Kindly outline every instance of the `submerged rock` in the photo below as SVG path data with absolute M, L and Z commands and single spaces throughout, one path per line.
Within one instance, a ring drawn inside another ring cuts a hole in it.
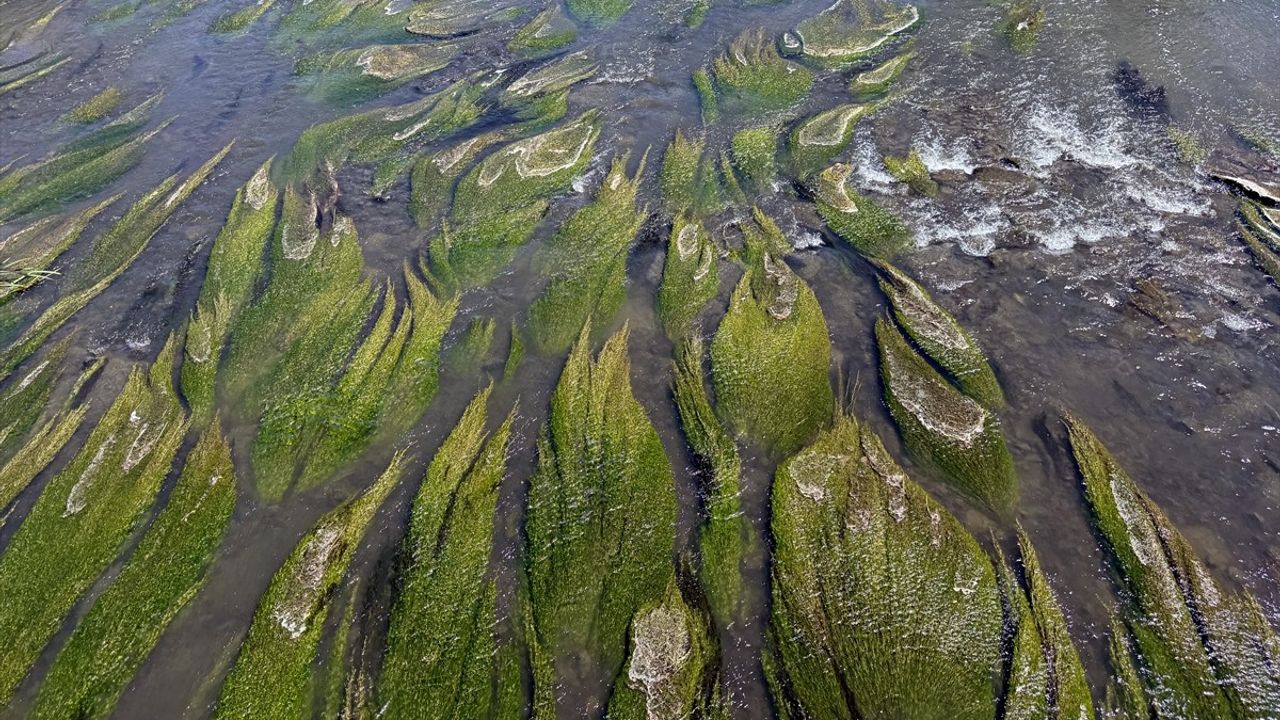
M 788 137 L 788 147 L 793 173 L 800 178 L 808 178 L 819 171 L 845 150 L 851 141 L 856 123 L 876 109 L 874 104 L 844 104 L 819 113 L 800 122 Z
M 1112 78 L 1118 94 L 1136 114 L 1150 118 L 1167 118 L 1170 111 L 1166 92 L 1163 86 L 1152 86 L 1146 80 L 1139 69 L 1127 61 L 1121 61 L 1113 73 Z
M 784 35 L 781 44 L 784 51 L 801 55 L 822 65 L 839 66 L 858 61 L 879 50 L 896 37 L 912 29 L 920 20 L 919 11 L 912 5 L 899 6 L 884 0 L 837 0 L 831 6 L 817 15 L 799 23 L 794 31 Z
M 907 51 L 886 61 L 875 68 L 859 73 L 850 81 L 849 90 L 856 95 L 875 95 L 887 92 L 890 87 L 904 71 L 916 54 L 914 51 Z

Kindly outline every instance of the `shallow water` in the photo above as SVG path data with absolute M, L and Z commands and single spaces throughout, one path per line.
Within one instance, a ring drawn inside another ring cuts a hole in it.
M 982 342 L 1010 399 L 1001 417 L 1023 487 L 1018 513 L 1058 591 L 1095 681 L 1104 678 L 1105 628 L 1116 598 L 1105 557 L 1093 535 L 1057 411 L 1068 408 L 1093 427 L 1222 580 L 1254 591 L 1276 624 L 1280 612 L 1280 293 L 1254 265 L 1232 230 L 1235 203 L 1224 187 L 1179 161 L 1165 130 L 1168 122 L 1196 134 L 1216 162 L 1246 161 L 1265 172 L 1267 160 L 1248 153 L 1229 128 L 1248 125 L 1279 135 L 1280 7 L 1272 0 L 1130 2 L 1101 0 L 1047 2 L 1047 22 L 1030 56 L 1015 57 L 997 31 L 1001 9 L 984 0 L 922 1 L 916 60 L 900 81 L 899 99 L 860 124 L 845 159 L 856 163 L 856 183 L 915 229 L 917 247 L 900 261 Z M 234 138 L 232 153 L 161 231 L 138 262 L 57 335 L 76 330 L 73 358 L 103 353 L 111 360 L 93 390 L 96 416 L 123 383 L 129 362 L 149 361 L 193 308 L 211 245 L 236 190 L 268 156 L 286 154 L 303 128 L 353 111 L 306 97 L 293 83 L 291 50 L 272 40 L 278 8 L 239 36 L 205 32 L 225 6 L 211 1 L 159 28 L 160 3 L 142 7 L 132 18 L 106 23 L 91 20 L 105 5 L 72 1 L 37 39 L 18 42 L 8 52 L 67 51 L 74 60 L 40 81 L 0 97 L 0 164 L 43 157 L 73 134 L 56 118 L 111 83 L 124 89 L 130 102 L 164 91 L 152 122 L 175 115 L 175 122 L 151 141 L 141 164 L 110 186 L 132 200 L 173 171 L 188 172 Z M 509 327 L 542 288 L 532 256 L 571 210 L 585 203 L 615 154 L 630 150 L 633 163 L 649 147 L 648 177 L 675 129 L 698 130 L 698 100 L 688 77 L 748 27 L 779 34 L 824 8 L 820 0 L 752 8 L 717 0 L 700 29 L 682 27 L 676 2 L 639 2 L 615 26 L 583 29 L 573 48 L 591 48 L 602 69 L 570 95 L 570 113 L 598 106 L 606 119 L 596 158 L 574 194 L 558 199 L 534 239 L 495 282 L 465 294 L 446 345 L 475 317 L 497 317 L 496 347 L 482 368 L 446 370 L 426 417 L 396 446 L 411 444 L 413 463 L 359 550 L 351 582 L 372 598 L 362 622 L 376 640 L 385 620 L 386 596 L 416 479 L 486 375 L 500 378 Z M 270 506 L 245 492 L 205 588 L 168 629 L 118 705 L 115 717 L 206 718 L 263 590 L 298 539 L 323 512 L 370 484 L 394 450 L 383 446 L 329 484 Z M 810 203 L 781 188 L 759 201 L 799 246 L 791 265 L 816 291 L 830 327 L 836 369 L 856 391 L 853 404 L 900 460 L 980 538 L 1010 539 L 1011 530 L 908 461 L 880 396 L 872 323 L 886 309 L 871 267 L 824 230 Z M 672 350 L 652 310 L 668 231 L 657 213 L 656 181 L 642 189 L 653 213 L 630 254 L 624 320 L 630 323 L 633 386 L 676 467 L 680 549 L 695 538 L 697 479 L 669 391 Z M 742 501 L 758 540 L 748 571 L 747 619 L 722 636 L 738 716 L 770 717 L 757 657 L 766 620 L 768 491 L 773 462 L 749 448 Z M 520 518 L 537 435 L 564 358 L 530 354 L 513 382 L 499 384 L 492 407 L 504 409 L 519 398 L 520 415 L 500 504 L 495 568 L 505 595 L 512 592 Z M 368 199 L 369 170 L 351 167 L 341 173 L 341 207 L 357 221 L 370 275 L 392 273 L 425 242 L 406 212 L 407 182 L 398 183 L 384 200 Z M 449 67 L 360 106 L 401 103 L 481 69 L 513 61 L 502 47 L 515 25 L 461 39 L 463 54 Z M 1142 117 L 1119 94 L 1111 77 L 1122 60 L 1168 91 L 1169 117 Z M 914 146 L 943 188 L 937 198 L 914 196 L 884 170 L 879 158 Z M 1134 283 L 1153 277 L 1180 305 L 1171 329 L 1133 308 Z M 846 101 L 841 77 L 823 71 L 797 116 Z M 70 623 L 52 644 L 5 716 L 21 718 Z M 73 454 L 67 450 L 17 502 L 0 531 L 5 544 L 45 480 Z M 86 255 L 89 240 L 128 206 L 112 206 L 59 262 L 68 268 Z M 707 333 L 714 329 L 738 275 L 722 263 L 721 296 L 702 315 Z M 37 5 L 0 1 L 0 43 Z M 59 295 L 56 280 L 33 289 L 22 301 L 43 307 Z M 709 131 L 709 147 L 723 145 L 736 127 L 730 119 Z M 582 707 L 599 701 L 598 680 L 582 679 Z M 237 449 L 249 447 L 252 427 L 230 428 Z

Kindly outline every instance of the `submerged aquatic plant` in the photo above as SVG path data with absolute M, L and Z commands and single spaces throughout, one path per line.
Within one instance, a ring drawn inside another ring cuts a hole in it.
M 269 10 L 273 7 L 275 0 L 255 0 L 239 10 L 230 11 L 218 17 L 210 26 L 210 31 L 216 33 L 232 33 L 244 31 L 264 15 Z
M 591 52 L 583 51 L 568 54 L 532 69 L 509 83 L 501 92 L 498 99 L 502 107 L 513 112 L 516 118 L 523 121 L 516 127 L 520 130 L 530 130 L 543 127 L 563 117 L 568 109 L 567 101 L 571 87 L 594 76 L 599 67 Z
M 379 715 L 386 718 L 457 717 L 506 717 L 522 705 L 519 657 L 508 642 L 497 639 L 497 587 L 489 568 L 499 487 L 505 474 L 507 446 L 515 411 L 491 434 L 486 431 L 486 406 L 493 386 L 479 392 L 433 458 L 415 500 L 403 552 L 407 564 L 401 575 L 400 590 L 392 609 L 387 645 L 376 691 Z
M 712 63 L 712 74 L 719 105 L 727 111 L 736 114 L 745 114 L 783 110 L 792 107 L 807 95 L 813 83 L 812 71 L 780 57 L 771 39 L 766 37 L 763 29 L 744 32 L 735 39 L 725 53 L 715 58 Z
M 0 703 L 7 703 L 17 686 L 80 597 L 117 556 L 121 547 L 152 505 L 189 425 L 172 384 L 175 341 L 171 336 L 147 374 L 135 367 L 125 386 L 68 465 L 47 484 L 0 559 L 0 634 L 6 641 L 5 653 L 0 654 Z
M 215 419 L 189 454 L 185 466 L 166 503 L 115 580 L 94 603 L 58 655 L 44 681 L 35 707 L 34 718 L 107 718 L 134 673 L 150 653 L 164 630 L 203 585 L 207 570 L 227 528 L 236 500 L 236 485 L 230 447 L 223 436 L 220 423 Z
M 924 354 L 945 371 L 949 379 L 964 393 L 992 411 L 1000 410 L 1006 402 L 998 380 L 975 340 L 955 319 L 952 315 L 936 303 L 924 288 L 900 270 L 887 263 L 872 261 L 880 272 L 879 281 L 880 287 L 890 301 L 897 324 Z
M 916 54 L 914 51 L 907 51 L 900 54 L 871 69 L 855 75 L 849 83 L 849 89 L 851 93 L 860 96 L 878 95 L 887 92 L 891 86 L 904 71 Z
M 788 149 L 793 173 L 800 178 L 807 178 L 818 172 L 839 155 L 851 142 L 856 123 L 876 109 L 876 105 L 862 104 L 845 104 L 826 110 L 802 121 L 788 136 Z
M 60 52 L 42 52 L 26 60 L 0 68 L 0 96 L 29 84 L 54 72 L 68 63 L 73 59 L 71 55 Z
M 310 93 L 330 101 L 338 101 L 349 104 L 385 93 L 403 84 L 444 69 L 458 56 L 458 46 L 445 43 L 402 43 L 398 44 L 379 44 L 333 51 L 325 51 L 302 57 L 295 65 L 294 72 L 309 88 Z
M 714 124 L 719 118 L 719 107 L 713 82 L 709 73 L 706 68 L 699 68 L 693 72 L 691 78 L 700 101 L 700 115 L 704 125 Z
M 688 137 L 678 128 L 673 139 L 664 152 L 659 178 L 660 190 L 668 212 L 673 215 L 689 212 L 701 215 L 714 212 L 720 204 L 720 188 L 713 162 L 705 152 L 705 140 L 700 136 Z
M 776 129 L 768 126 L 748 128 L 739 131 L 732 137 L 731 146 L 733 167 L 742 174 L 751 189 L 757 192 L 767 190 L 777 175 L 776 158 L 778 142 L 778 133 Z
M 1139 661 L 1146 700 L 1157 718 L 1267 718 L 1280 706 L 1280 680 L 1274 670 L 1280 655 L 1280 639 L 1253 598 L 1246 593 L 1230 593 L 1219 586 L 1186 540 L 1083 422 L 1069 414 L 1065 419 L 1071 445 L 1095 525 L 1118 571 L 1129 600 L 1126 618 L 1133 640 L 1133 649 Z
M 468 287 L 484 283 L 513 257 L 516 249 L 528 239 L 547 209 L 549 198 L 568 189 L 572 181 L 589 163 L 600 130 L 601 116 L 598 111 L 587 111 L 571 122 L 533 137 L 514 142 L 488 156 L 460 180 L 455 191 L 450 221 L 453 231 L 445 248 L 431 248 L 432 270 L 446 264 L 462 286 Z
M 83 124 L 94 124 L 116 109 L 123 100 L 124 94 L 117 86 L 109 86 L 84 102 L 74 107 L 63 116 L 63 120 L 70 123 Z
M 962 491 L 1001 514 L 1011 512 L 1017 500 L 1018 480 L 998 419 L 979 403 L 957 390 L 912 347 L 897 328 L 886 319 L 879 318 L 875 327 L 885 399 L 909 451 L 936 467 Z
M 807 443 L 830 417 L 834 401 L 828 376 L 831 354 L 827 326 L 814 292 L 791 269 L 763 237 L 782 235 L 771 220 L 756 212 L 757 229 L 746 228 L 750 265 L 733 293 L 726 313 L 715 333 L 710 352 L 715 392 L 719 409 L 735 432 L 752 438 L 775 455 L 787 455 Z
M 230 718 L 308 718 L 312 716 L 312 683 L 321 638 L 335 589 L 342 583 L 353 556 L 374 515 L 398 481 L 403 467 L 403 453 L 395 455 L 384 472 L 365 492 L 323 515 L 302 538 L 274 577 L 259 604 L 235 662 L 222 687 L 214 715 L 219 720 Z
M 696 318 L 705 305 L 719 293 L 718 250 L 701 221 L 680 214 L 675 220 L 668 243 L 661 284 L 657 296 L 657 314 L 669 338 L 677 339 L 689 333 Z
M 536 15 L 514 35 L 507 45 L 509 51 L 528 58 L 545 56 L 571 44 L 578 36 L 577 26 L 563 12 L 561 3 L 553 2 L 547 8 Z
M 566 0 L 566 4 L 571 13 L 580 20 L 589 24 L 599 26 L 611 24 L 621 18 L 630 8 L 633 0 Z
M 838 162 L 824 170 L 816 180 L 815 204 L 820 215 L 833 232 L 864 256 L 889 261 L 911 243 L 911 231 L 899 218 L 849 187 L 848 183 L 853 167 Z
M 826 66 L 843 66 L 868 57 L 902 34 L 914 28 L 920 18 L 919 11 L 912 5 L 899 6 L 885 0 L 836 0 L 832 5 L 817 15 L 798 24 L 794 31 L 783 35 L 782 46 L 785 51 L 801 55 L 813 62 Z
M 119 199 L 120 195 L 115 195 L 82 210 L 62 217 L 54 216 L 42 219 L 14 233 L 0 242 L 0 288 L 0 304 L 5 303 L 14 296 L 59 273 L 48 269 L 80 236 L 89 223 L 106 208 Z
M 939 191 L 938 184 L 933 180 L 925 163 L 917 150 L 913 147 L 905 157 L 890 156 L 886 155 L 883 159 L 886 170 L 896 179 L 907 185 L 914 191 L 919 194 L 932 197 L 937 195 Z
M 448 209 L 456 181 L 487 148 L 507 138 L 507 133 L 500 131 L 491 131 L 461 141 L 454 145 L 439 151 L 419 155 L 413 164 L 410 183 L 410 210 L 418 227 L 427 230 L 435 229 L 442 216 Z
M 471 319 L 455 343 L 447 352 L 446 364 L 455 369 L 468 372 L 478 371 L 491 350 L 497 323 L 493 317 Z
M 1258 266 L 1272 278 L 1273 282 L 1280 284 L 1280 221 L 1266 214 L 1267 210 L 1251 200 L 1241 200 L 1240 212 L 1245 222 L 1237 222 L 1237 229 Z
M 1031 51 L 1046 20 L 1046 12 L 1037 0 L 1008 0 L 1005 16 L 1000 27 L 1001 32 L 1006 38 L 1015 52 L 1021 54 L 1026 54 Z
M 773 601 L 764 660 L 766 677 L 781 718 L 946 717 L 979 719 L 996 717 L 996 700 L 992 680 L 1000 668 L 1002 616 L 994 567 L 973 537 L 895 463 L 874 433 L 851 417 L 838 414 L 832 426 L 778 468 L 772 488 Z
M 673 577 L 672 555 L 675 530 L 674 478 L 660 438 L 632 394 L 625 328 L 608 340 L 594 361 L 591 356 L 589 328 L 583 328 L 552 396 L 549 421 L 538 442 L 538 464 L 529 484 L 526 533 L 527 621 L 533 684 L 533 718 L 551 719 L 563 702 L 557 699 L 559 682 L 586 669 L 610 682 L 624 670 L 628 628 L 637 612 L 661 601 Z

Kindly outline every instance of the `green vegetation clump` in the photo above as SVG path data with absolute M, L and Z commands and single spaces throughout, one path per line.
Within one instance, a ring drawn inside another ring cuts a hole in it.
M 115 86 L 109 86 L 91 98 L 78 105 L 64 115 L 63 120 L 70 123 L 81 124 L 94 124 L 116 109 L 123 100 L 125 93 Z
M 1093 520 L 1117 569 L 1128 599 L 1126 618 L 1140 664 L 1146 699 L 1158 717 L 1231 718 L 1266 718 L 1280 705 L 1280 681 L 1273 672 L 1280 639 L 1251 595 L 1221 589 L 1185 539 L 1082 421 L 1069 415 L 1064 419 Z
M 699 28 L 703 24 L 712 4 L 712 0 L 693 0 L 692 5 L 688 8 L 683 21 L 686 28 L 693 29 Z
M 62 372 L 62 368 L 70 345 L 70 338 L 66 338 L 50 347 L 36 365 L 29 369 L 21 381 L 9 385 L 0 395 L 0 450 L 0 461 L 9 459 L 22 445 L 41 417 Z M 0 502 L 0 507 L 7 506 L 7 502 Z
M 266 13 L 274 4 L 274 0 L 257 0 L 238 10 L 229 12 L 218 17 L 210 26 L 210 31 L 216 33 L 232 33 L 244 31 Z
M 873 96 L 885 93 L 903 72 L 916 54 L 913 50 L 899 54 L 874 68 L 860 73 L 853 77 L 849 84 L 849 91 L 857 96 Z
M 1172 125 L 1167 128 L 1168 136 L 1180 160 L 1191 166 L 1199 166 L 1208 158 L 1209 152 L 1201 143 L 1197 136 L 1191 131 Z
M 718 250 L 701 222 L 685 215 L 676 216 L 668 243 L 661 284 L 657 296 L 657 314 L 667 335 L 674 340 L 687 335 L 692 329 L 694 320 L 705 306 L 719 292 Z
M 822 172 L 816 182 L 815 204 L 822 218 L 833 232 L 864 256 L 885 261 L 891 260 L 911 243 L 911 231 L 901 220 L 869 199 L 862 196 L 848 186 L 848 178 L 852 171 L 852 166 L 836 163 Z
M 827 325 L 814 293 L 764 241 L 747 235 L 750 264 L 731 297 L 729 307 L 712 341 L 710 354 L 715 393 L 720 410 L 734 432 L 752 437 L 773 455 L 788 455 L 807 443 L 832 415 L 833 398 L 828 374 L 831 356 Z M 757 233 L 768 233 L 766 225 Z
M 1130 634 L 1124 622 L 1113 615 L 1109 635 L 1108 655 L 1110 670 L 1101 717 L 1122 720 L 1148 720 L 1151 716 L 1151 708 L 1146 699 L 1140 672 L 1134 660 Z
M 302 538 L 274 577 L 258 606 L 236 660 L 222 687 L 214 715 L 215 719 L 248 718 L 300 719 L 312 717 L 313 684 L 320 643 L 335 591 L 343 581 L 352 558 L 378 508 L 398 482 L 402 469 L 403 454 L 397 454 L 382 475 L 363 493 L 325 514 Z
M 759 192 L 767 190 L 777 175 L 776 157 L 778 141 L 778 133 L 773 127 L 754 127 L 738 131 L 733 137 L 731 143 L 733 165 L 744 177 L 754 191 Z
M 703 344 L 699 336 L 692 335 L 680 344 L 675 363 L 674 395 L 685 437 L 702 467 L 702 488 L 704 512 L 699 534 L 699 573 L 712 615 L 719 625 L 726 626 L 737 620 L 735 611 L 741 595 L 742 577 L 740 568 L 746 549 L 747 520 L 742 514 L 740 505 L 741 459 L 735 444 L 715 413 L 704 383 Z
M 529 483 L 525 557 L 528 587 L 526 623 L 533 683 L 533 718 L 551 719 L 559 708 L 568 710 L 568 700 L 558 698 L 560 684 L 583 673 L 601 673 L 609 683 L 624 670 L 629 629 L 637 612 L 661 602 L 673 578 L 672 556 L 675 531 L 674 477 L 659 436 L 631 392 L 626 328 L 610 338 L 594 361 L 590 354 L 590 328 L 584 328 L 568 359 L 551 401 L 550 417 L 538 443 L 538 465 Z
M 995 718 L 997 705 L 992 680 L 1001 668 L 1002 615 L 994 567 L 977 542 L 945 508 L 935 501 L 898 466 L 872 431 L 849 416 L 837 416 L 833 426 L 777 468 L 772 490 L 772 608 L 763 660 L 767 679 L 781 717 Z
M 501 107 L 514 114 L 515 119 L 519 121 L 512 129 L 521 133 L 540 130 L 563 118 L 568 112 L 568 99 L 572 86 L 593 76 L 599 67 L 590 52 L 582 51 L 568 54 L 539 66 L 513 80 L 499 93 L 498 102 Z
M 431 43 L 400 43 L 396 44 L 381 44 L 316 53 L 300 58 L 295 65 L 294 72 L 308 88 L 310 94 L 331 102 L 339 102 L 349 106 L 387 92 L 406 83 L 444 69 L 458 56 L 458 45 Z
M 626 288 L 626 263 L 631 245 L 647 214 L 647 208 L 636 208 L 636 199 L 645 162 L 641 161 L 634 176 L 629 178 L 626 169 L 628 159 L 625 155 L 615 159 L 592 202 L 575 212 L 561 227 L 545 247 L 538 262 L 549 282 L 529 308 L 529 324 L 533 344 L 543 353 L 558 353 L 567 350 L 585 324 L 593 334 L 604 330 L 624 304 Z
M 919 194 L 931 197 L 936 196 L 939 191 L 938 185 L 932 178 L 928 169 L 918 151 L 912 148 L 906 157 L 885 156 L 883 160 L 886 169 L 894 178 L 907 185 L 914 191 Z
M 534 16 L 532 20 L 518 31 L 507 44 L 508 50 L 517 55 L 528 58 L 546 56 L 571 44 L 577 39 L 578 31 L 573 22 L 563 13 L 561 4 L 557 2 L 552 4 L 546 9 Z
M 154 647 L 162 632 L 203 585 L 205 575 L 229 523 L 236 499 L 234 469 L 230 450 L 216 418 L 193 448 L 167 502 L 114 582 L 94 603 L 61 650 L 41 687 L 34 718 L 107 718 L 130 679 Z
M 842 67 L 871 56 L 899 36 L 915 27 L 920 19 L 919 11 L 912 5 L 901 6 L 882 0 L 838 0 L 834 4 L 818 14 L 799 23 L 794 31 L 784 35 L 782 45 L 785 52 L 799 54 L 811 62 L 828 67 Z
M 0 96 L 24 86 L 50 74 L 68 63 L 73 59 L 71 55 L 59 52 L 55 53 L 42 52 L 28 60 L 0 69 Z
M 763 29 L 745 32 L 736 38 L 725 53 L 715 58 L 712 63 L 712 72 L 720 106 L 734 114 L 749 114 L 784 110 L 797 104 L 807 95 L 813 84 L 812 71 L 781 58 L 771 40 L 766 37 Z
M 487 148 L 507 138 L 507 133 L 500 131 L 492 131 L 469 138 L 443 150 L 428 154 L 420 154 L 413 164 L 410 178 L 410 211 L 418 227 L 425 230 L 435 229 L 448 208 L 457 180 Z
M 890 321 L 880 317 L 875 327 L 885 399 L 909 451 L 939 469 L 961 490 L 1000 514 L 1010 514 L 1017 501 L 1018 482 L 1013 463 L 997 418 L 980 404 L 957 390 L 916 351 Z
M 2 247 L 7 259 L 0 269 L 0 305 L 33 286 L 57 274 L 48 269 L 80 236 L 90 221 L 122 196 L 115 195 L 82 210 L 62 217 L 53 216 L 43 219 L 15 232 L 4 240 Z
M 700 182 L 703 177 L 701 168 L 705 147 L 705 141 L 701 136 L 687 137 L 681 129 L 677 129 L 674 138 L 664 152 L 659 179 L 660 191 L 669 212 L 674 215 L 704 206 L 704 190 Z
M 0 655 L 0 704 L 7 704 L 17 686 L 76 603 L 114 559 L 153 503 L 189 426 L 171 381 L 175 344 L 171 336 L 147 375 L 135 367 L 125 386 L 67 466 L 50 481 L 0 557 L 0 635 L 5 638 L 5 652 Z
M 819 113 L 802 121 L 788 136 L 788 148 L 793 172 L 800 178 L 808 178 L 817 173 L 847 148 L 852 139 L 856 123 L 875 109 L 875 105 L 857 104 L 845 104 Z
M 1017 54 L 1028 54 L 1033 48 L 1046 18 L 1045 9 L 1035 0 L 1011 0 L 1006 10 L 1005 17 L 1001 24 L 1001 31 Z
M 63 295 L 43 313 L 0 353 L 0 381 L 42 345 L 45 340 L 72 316 L 103 291 L 139 257 L 152 238 L 183 202 L 208 176 L 230 149 L 229 143 L 181 183 L 177 184 L 178 175 L 171 176 L 141 198 L 109 229 L 95 240 L 90 253 L 68 277 L 62 288 Z
M 588 111 L 571 122 L 536 136 L 514 142 L 488 156 L 460 180 L 455 191 L 450 221 L 453 231 L 444 247 L 431 249 L 432 270 L 446 264 L 463 288 L 485 283 L 513 257 L 516 249 L 526 242 L 545 213 L 550 197 L 568 189 L 572 181 L 589 164 L 600 129 L 601 117 L 599 111 Z
M 692 73 L 692 81 L 699 98 L 700 106 L 700 115 L 704 125 L 714 124 L 719 119 L 719 107 L 715 92 L 714 84 L 706 68 L 699 68 Z
M 1280 225 L 1273 220 L 1269 220 L 1261 206 L 1249 200 L 1242 200 L 1240 207 L 1240 212 L 1244 222 L 1237 221 L 1237 228 L 1259 267 L 1270 276 L 1275 283 L 1280 284 Z
M 957 322 L 953 316 L 934 301 L 923 287 L 901 271 L 887 263 L 873 261 L 880 272 L 879 285 L 888 298 L 898 325 L 923 354 L 943 369 L 949 380 L 968 396 L 992 411 L 1000 410 L 1005 404 L 1003 392 L 994 372 L 973 337 Z
M 404 552 L 408 564 L 401 575 L 400 590 L 393 606 L 385 654 L 377 688 L 379 715 L 386 718 L 454 717 L 505 717 L 496 706 L 499 690 L 496 584 L 489 567 L 499 487 L 506 469 L 507 444 L 514 416 L 513 412 L 491 436 L 486 430 L 486 407 L 492 385 L 475 397 L 434 457 L 414 501 Z
M 474 318 L 466 327 L 453 347 L 448 350 L 447 364 L 453 368 L 477 374 L 492 346 L 496 325 L 494 318 Z
M 462 0 L 452 3 L 417 3 L 410 10 L 405 28 L 410 33 L 443 39 L 473 34 L 497 24 L 514 22 L 523 15 L 524 10 L 519 4 L 495 3 L 490 0 Z
M 509 347 L 503 370 L 503 380 L 510 380 L 515 374 L 523 358 L 524 352 L 524 344 L 514 320 L 511 321 Z
M 566 5 L 574 17 L 590 25 L 601 26 L 612 24 L 622 17 L 631 8 L 632 0 L 566 0 Z

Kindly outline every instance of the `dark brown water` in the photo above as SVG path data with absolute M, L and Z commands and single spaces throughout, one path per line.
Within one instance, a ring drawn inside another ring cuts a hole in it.
M 1011 402 L 1001 419 L 1023 484 L 1019 515 L 1066 605 L 1075 636 L 1095 673 L 1101 673 L 1102 637 L 1115 597 L 1056 418 L 1061 407 L 1081 415 L 1185 534 L 1220 579 L 1255 591 L 1275 622 L 1280 607 L 1280 297 L 1230 233 L 1234 202 L 1219 186 L 1178 161 L 1161 120 L 1142 119 L 1117 94 L 1111 76 L 1122 59 L 1167 90 L 1171 120 L 1224 158 L 1244 155 L 1229 128 L 1253 124 L 1280 135 L 1280 7 L 1272 0 L 1131 2 L 1099 0 L 1048 2 L 1048 23 L 1029 57 L 1015 58 L 995 30 L 1001 11 L 983 0 L 919 3 L 925 18 L 901 99 L 859 126 L 849 157 L 858 165 L 857 182 L 914 227 L 919 247 L 902 261 L 980 341 L 996 366 Z M 303 128 L 352 111 L 308 99 L 291 84 L 292 57 L 272 40 L 275 12 L 241 36 L 219 36 L 205 30 L 230 5 L 211 1 L 158 29 L 156 5 L 110 25 L 89 21 L 104 5 L 72 1 L 38 39 L 19 42 L 8 52 L 66 51 L 74 60 L 45 80 L 0 97 L 0 163 L 46 155 L 69 136 L 55 118 L 110 83 L 125 89 L 132 103 L 164 90 L 155 118 L 177 117 L 150 145 L 143 163 L 112 185 L 132 199 L 177 169 L 191 170 L 231 139 L 238 141 L 229 157 L 163 229 L 137 263 L 70 323 L 77 352 L 111 358 L 93 392 L 99 412 L 123 383 L 129 362 L 148 361 L 192 309 L 209 251 L 235 191 L 269 155 L 286 153 Z M 602 72 L 571 95 L 571 110 L 601 107 L 606 120 L 597 158 L 577 194 L 562 199 L 511 269 L 487 288 L 465 294 L 452 337 L 474 316 L 498 318 L 497 348 L 483 367 L 445 371 L 437 398 L 410 439 L 416 463 L 377 519 L 354 565 L 353 583 L 385 587 L 416 483 L 430 456 L 487 375 L 500 376 L 509 318 L 519 318 L 542 286 L 529 260 L 560 220 L 585 201 L 615 152 L 651 150 L 656 159 L 676 128 L 697 129 L 697 100 L 688 76 L 746 28 L 783 32 L 824 7 L 812 0 L 752 9 L 717 0 L 701 29 L 683 29 L 673 3 L 640 2 L 612 28 L 583 30 L 577 43 L 600 59 Z M 270 576 L 319 515 L 367 485 L 385 464 L 393 448 L 376 448 L 355 468 L 321 489 L 269 506 L 244 496 L 205 589 L 172 624 L 118 706 L 116 718 L 205 718 Z M 854 407 L 905 460 L 880 397 L 871 326 L 884 307 L 869 266 L 822 234 L 811 206 L 783 190 L 761 201 L 803 249 L 791 264 L 817 293 L 829 323 L 838 372 L 859 386 Z M 656 215 L 642 233 L 629 261 L 627 306 L 635 391 L 662 436 L 677 475 L 682 547 L 690 541 L 696 516 L 696 480 L 668 390 L 672 349 L 652 311 L 666 234 Z M 733 689 L 742 718 L 768 716 L 757 660 L 767 595 L 764 547 L 771 464 L 748 449 L 743 505 L 757 531 L 759 550 L 750 563 L 748 617 L 724 638 Z M 529 356 L 515 382 L 499 386 L 493 407 L 506 408 L 519 397 L 520 419 L 500 508 L 497 570 L 509 589 L 516 534 L 537 433 L 563 358 Z M 364 197 L 368 172 L 344 172 L 342 206 L 358 222 L 370 272 L 392 271 L 424 241 L 406 214 L 404 182 L 383 202 Z M 503 59 L 501 37 L 464 40 L 465 53 L 452 66 L 367 105 L 399 103 Z M 909 195 L 885 173 L 877 158 L 919 147 L 943 189 L 935 200 Z M 1180 306 L 1175 333 L 1131 307 L 1135 282 L 1154 277 Z M 917 468 L 907 466 L 981 538 L 1009 531 Z M 0 1 L 0 46 L 9 27 L 52 3 Z M 845 99 L 838 77 L 821 78 L 804 109 L 822 109 Z M 41 485 L 71 455 L 66 453 L 19 502 L 0 534 L 5 544 Z M 19 717 L 66 631 L 51 646 L 7 716 Z M 61 262 L 73 267 L 92 237 L 122 212 L 123 203 L 98 220 Z M 56 281 L 34 290 L 30 302 L 46 304 L 57 296 Z M 704 317 L 712 330 L 734 280 Z M 729 122 L 711 132 L 712 147 L 735 129 Z M 375 633 L 383 619 L 374 603 L 365 622 Z

